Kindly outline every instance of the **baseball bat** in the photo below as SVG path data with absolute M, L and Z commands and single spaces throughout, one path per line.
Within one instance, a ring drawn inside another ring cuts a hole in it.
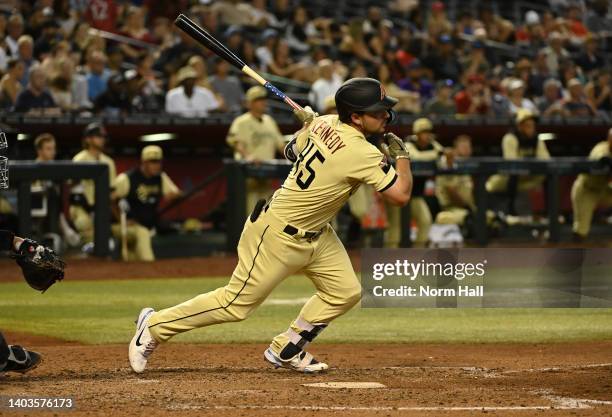
M 302 107 L 251 68 L 240 58 L 212 35 L 183 14 L 180 14 L 175 21 L 175 25 L 195 40 L 238 69 L 256 81 L 277 97 L 285 102 L 295 110 L 301 110 Z

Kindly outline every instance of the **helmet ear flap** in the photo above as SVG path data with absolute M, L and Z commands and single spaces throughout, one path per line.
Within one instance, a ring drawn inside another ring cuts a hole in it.
M 389 125 L 393 124 L 397 121 L 398 117 L 396 111 L 395 111 L 392 109 L 388 109 L 387 112 L 389 116 L 389 118 L 387 122 L 387 125 Z

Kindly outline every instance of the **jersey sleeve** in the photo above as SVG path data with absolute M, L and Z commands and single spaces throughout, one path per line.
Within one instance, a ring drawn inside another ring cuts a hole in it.
M 244 141 L 247 133 L 243 123 L 239 119 L 235 119 L 232 123 L 229 130 L 227 138 L 227 143 L 234 148 L 239 141 Z
M 162 195 L 165 197 L 172 194 L 176 194 L 180 193 L 180 191 L 178 187 L 172 180 L 164 171 L 161 175 L 161 179 Z
M 351 158 L 348 178 L 368 184 L 374 187 L 378 192 L 382 192 L 388 189 L 395 183 L 397 176 L 395 169 L 384 161 L 384 155 L 373 146 L 369 144 L 365 146 Z
M 114 190 L 116 197 L 120 199 L 125 197 L 129 194 L 130 186 L 130 182 L 129 178 L 126 173 L 120 173 L 116 178 L 114 182 Z

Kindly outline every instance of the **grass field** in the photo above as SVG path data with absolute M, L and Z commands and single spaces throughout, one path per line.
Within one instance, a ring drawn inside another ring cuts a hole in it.
M 371 342 L 389 343 L 456 342 L 554 342 L 586 340 L 612 340 L 612 309 L 355 309 L 335 322 L 321 336 L 319 341 L 348 343 Z M 53 287 L 45 294 L 36 294 L 20 282 L 0 284 L 0 291 L 3 296 L 0 301 L 0 329 L 50 336 L 86 343 L 127 343 L 133 334 L 133 321 L 142 306 L 164 308 L 225 284 L 227 278 L 193 278 L 189 279 L 167 279 L 63 282 Z M 268 301 L 244 322 L 211 327 L 179 335 L 173 341 L 217 343 L 238 342 L 267 342 L 275 335 L 285 329 L 298 312 L 305 299 L 315 291 L 311 283 L 303 277 L 293 277 L 288 279 L 274 291 Z

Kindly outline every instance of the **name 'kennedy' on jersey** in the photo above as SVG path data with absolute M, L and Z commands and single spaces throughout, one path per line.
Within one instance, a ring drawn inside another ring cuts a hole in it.
M 346 146 L 339 135 L 333 127 L 328 124 L 325 120 L 317 120 L 312 128 L 311 132 L 316 138 L 318 137 L 319 141 L 324 145 L 330 150 L 332 155 L 339 150 Z

